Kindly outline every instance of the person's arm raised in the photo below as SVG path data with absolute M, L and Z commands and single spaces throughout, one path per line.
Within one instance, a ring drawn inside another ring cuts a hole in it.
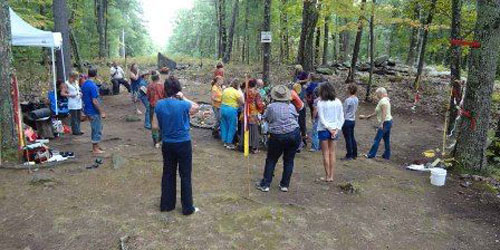
M 186 101 L 190 103 L 191 105 L 190 111 L 189 111 L 191 115 L 192 115 L 198 112 L 200 107 L 196 102 L 190 100 L 186 97 L 184 95 L 182 92 L 178 92 L 176 96 L 178 98 Z

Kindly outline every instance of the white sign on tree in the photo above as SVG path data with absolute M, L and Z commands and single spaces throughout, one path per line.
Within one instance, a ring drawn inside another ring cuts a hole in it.
M 272 33 L 269 31 L 262 31 L 261 34 L 261 43 L 271 43 L 272 39 Z

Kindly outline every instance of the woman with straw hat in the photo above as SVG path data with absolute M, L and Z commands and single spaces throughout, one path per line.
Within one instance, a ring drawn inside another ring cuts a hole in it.
M 291 95 L 290 89 L 283 85 L 277 85 L 271 91 L 271 97 L 273 101 L 267 108 L 263 116 L 267 122 L 270 136 L 268 142 L 268 146 L 267 155 L 264 173 L 261 182 L 257 184 L 257 189 L 263 192 L 268 192 L 274 174 L 274 170 L 278 160 L 283 154 L 283 161 L 284 169 L 281 181 L 279 187 L 282 192 L 288 192 L 291 176 L 293 172 L 295 154 L 301 142 L 301 136 L 298 121 L 298 114 L 293 104 L 290 103 Z

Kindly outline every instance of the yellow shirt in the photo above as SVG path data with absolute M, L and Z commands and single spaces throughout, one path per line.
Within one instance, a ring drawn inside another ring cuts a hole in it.
M 222 89 L 220 86 L 214 85 L 211 90 L 212 101 L 212 105 L 215 107 L 220 108 L 222 97 Z
M 222 104 L 228 106 L 238 108 L 239 106 L 238 99 L 242 98 L 241 97 L 241 92 L 237 90 L 232 87 L 229 87 L 225 89 L 222 94 Z
M 376 112 L 377 119 L 379 123 L 382 123 L 382 106 L 386 106 L 386 114 L 384 122 L 392 120 L 391 109 L 390 99 L 387 97 L 383 97 L 378 103 L 375 110 Z

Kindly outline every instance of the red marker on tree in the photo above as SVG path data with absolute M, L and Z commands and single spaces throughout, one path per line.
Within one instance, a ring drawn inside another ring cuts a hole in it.
M 480 42 L 473 40 L 475 41 L 468 41 L 460 39 L 451 39 L 451 45 L 454 46 L 468 46 L 472 48 L 479 48 L 481 47 Z

